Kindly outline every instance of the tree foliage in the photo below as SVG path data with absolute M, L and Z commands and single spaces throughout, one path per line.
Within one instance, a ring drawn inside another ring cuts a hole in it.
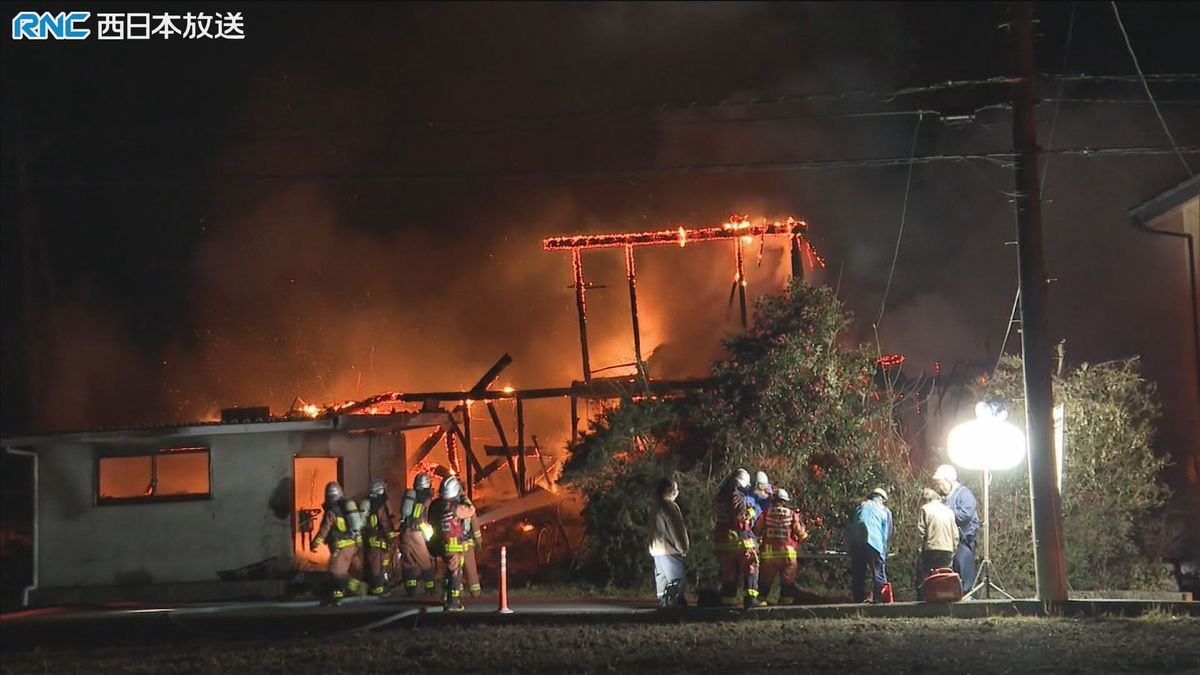
M 1155 387 L 1141 376 L 1136 357 L 1093 366 L 1086 363 L 1053 379 L 1055 403 L 1065 405 L 1062 510 L 1068 582 L 1074 590 L 1107 589 L 1173 590 L 1170 578 L 1157 562 L 1161 558 L 1161 509 L 1170 493 L 1159 477 L 1167 462 L 1152 451 L 1154 424 L 1159 414 Z M 992 486 L 992 556 L 1000 582 L 1011 590 L 1031 590 L 1036 586 L 1032 547 L 1028 468 L 1024 463 L 1016 469 L 994 475 Z M 1025 417 L 1021 360 L 1006 357 L 995 376 L 976 392 L 981 398 L 1006 401 L 1011 422 L 1023 428 Z
M 598 417 L 582 437 L 564 471 L 564 479 L 578 486 L 589 499 L 584 515 L 589 529 L 587 560 L 596 579 L 623 585 L 646 579 L 652 569 L 646 551 L 646 517 L 654 481 L 669 474 L 680 482 L 680 501 L 694 546 L 690 560 L 697 582 L 711 581 L 716 572 L 711 553 L 713 521 L 712 500 L 720 484 L 737 466 L 768 471 L 774 484 L 789 489 L 809 528 L 812 550 L 841 549 L 845 524 L 859 501 L 875 486 L 908 488 L 904 444 L 892 433 L 890 399 L 875 387 L 876 367 L 866 349 L 843 344 L 850 318 L 828 288 L 793 283 L 783 295 L 763 297 L 756 306 L 754 328 L 725 341 L 726 357 L 714 364 L 711 383 L 690 397 L 674 400 L 625 400 Z
M 889 552 L 889 576 L 901 595 L 914 588 L 917 516 L 924 473 L 915 478 L 893 420 L 894 399 L 868 349 L 846 343 L 849 317 L 829 289 L 793 283 L 784 294 L 762 298 L 756 306 L 756 326 L 725 341 L 725 357 L 714 364 L 708 385 L 682 399 L 627 398 L 597 417 L 574 448 L 562 476 L 586 495 L 585 521 L 589 531 L 584 558 L 591 580 L 624 586 L 639 585 L 652 577 L 647 516 L 656 480 L 670 475 L 680 482 L 680 502 L 693 544 L 689 565 L 692 583 L 706 586 L 714 581 L 712 500 L 721 482 L 737 467 L 766 470 L 775 486 L 789 489 L 810 532 L 807 551 L 844 550 L 844 527 L 860 500 L 876 485 L 888 489 L 896 528 Z M 1056 399 L 1066 404 L 1066 457 L 1063 510 L 1068 576 L 1074 589 L 1164 589 L 1169 579 L 1155 563 L 1156 513 L 1169 494 L 1157 478 L 1165 463 L 1150 450 L 1157 410 L 1154 387 L 1139 375 L 1136 358 L 1095 366 L 1084 365 L 1054 380 Z M 1034 589 L 1027 466 L 1018 469 L 995 475 L 992 487 L 992 551 L 996 581 L 1013 592 Z M 1023 426 L 1023 391 L 1019 359 L 1005 360 L 994 377 L 972 392 L 978 399 L 1005 399 L 1014 423 Z M 849 588 L 845 565 L 808 566 L 800 568 L 809 587 Z M 962 480 L 981 498 L 979 475 L 964 470 Z

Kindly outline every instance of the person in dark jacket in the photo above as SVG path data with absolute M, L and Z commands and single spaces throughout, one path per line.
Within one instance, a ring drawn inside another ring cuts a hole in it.
M 933 476 L 935 487 L 943 497 L 945 503 L 954 513 L 959 532 L 959 539 L 953 562 L 953 568 L 960 576 L 964 594 L 974 586 L 976 572 L 975 554 L 980 523 L 977 513 L 977 500 L 971 490 L 957 481 L 957 473 L 954 467 L 949 465 L 941 465 L 936 470 Z

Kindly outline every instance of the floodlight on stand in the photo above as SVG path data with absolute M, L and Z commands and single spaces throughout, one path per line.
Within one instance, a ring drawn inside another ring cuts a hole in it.
M 983 547 L 983 558 L 979 566 L 976 585 L 963 596 L 968 599 L 981 590 L 989 600 L 991 590 L 995 589 L 1011 600 L 1012 596 L 991 580 L 992 563 L 990 557 L 990 492 L 991 472 L 1010 469 L 1020 464 L 1027 451 L 1025 435 L 1018 427 L 1006 421 L 1007 410 L 1001 401 L 987 401 L 976 404 L 975 411 L 977 419 L 965 422 L 955 427 L 950 433 L 947 440 L 948 450 L 952 463 L 966 469 L 982 470 L 983 474 L 983 518 L 981 524 L 981 536 Z
M 1025 436 L 1015 425 L 999 419 L 990 418 L 972 420 L 959 425 L 950 432 L 948 439 L 948 449 L 951 461 L 958 466 L 966 469 L 996 471 L 1009 469 L 1019 465 L 1026 453 Z

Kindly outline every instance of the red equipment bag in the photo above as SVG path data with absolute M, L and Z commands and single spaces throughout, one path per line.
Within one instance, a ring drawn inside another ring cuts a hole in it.
M 924 602 L 959 602 L 962 598 L 961 577 L 950 568 L 940 568 L 932 571 L 924 580 Z

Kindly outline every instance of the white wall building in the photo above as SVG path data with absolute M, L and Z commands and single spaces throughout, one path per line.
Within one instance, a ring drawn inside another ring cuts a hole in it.
M 5 450 L 34 457 L 34 571 L 26 602 L 30 605 L 138 600 L 180 601 L 280 595 L 291 572 L 323 568 L 328 552 L 309 553 L 310 533 L 305 532 L 305 509 L 319 509 L 327 481 L 339 480 L 350 498 L 364 496 L 372 478 L 388 479 L 393 500 L 399 500 L 410 469 L 403 430 L 444 424 L 449 416 L 439 412 L 380 415 L 345 415 L 313 420 L 269 420 L 240 423 L 202 423 L 163 428 L 34 435 L 1 439 Z M 255 566 L 259 579 L 217 573 Z

